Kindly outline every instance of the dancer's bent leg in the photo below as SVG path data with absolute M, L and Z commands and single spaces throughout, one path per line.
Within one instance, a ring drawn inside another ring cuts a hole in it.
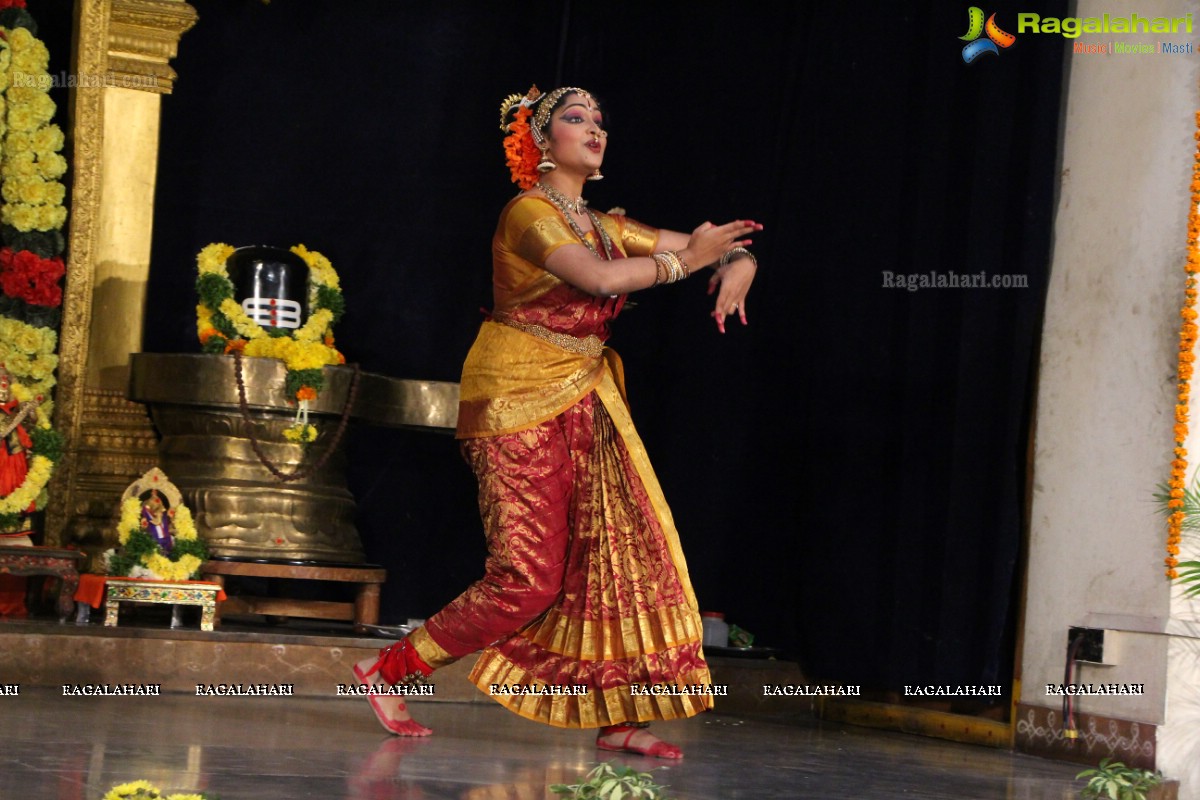
M 463 451 L 479 480 L 479 505 L 489 547 L 484 576 L 426 622 L 424 626 L 380 653 L 377 674 L 390 686 L 415 679 L 515 633 L 547 611 L 561 592 L 569 537 L 568 514 L 573 482 L 573 464 L 558 422 L 553 420 L 532 429 L 507 435 L 463 441 Z M 399 697 L 372 696 L 373 706 L 383 725 L 410 718 Z M 366 677 L 372 676 L 375 662 L 369 659 L 355 667 Z

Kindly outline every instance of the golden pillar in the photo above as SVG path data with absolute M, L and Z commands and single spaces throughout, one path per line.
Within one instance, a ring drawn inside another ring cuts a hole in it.
M 126 400 L 130 353 L 139 353 L 149 271 L 161 103 L 163 95 L 171 92 L 176 75 L 168 63 L 176 55 L 179 38 L 198 20 L 195 9 L 183 0 L 76 0 L 73 64 L 77 78 L 71 101 L 70 133 L 73 145 L 73 181 L 55 425 L 66 437 L 66 450 L 53 480 L 46 520 L 47 545 L 77 544 L 94 551 L 102 547 L 123 487 L 157 462 L 155 433 L 143 406 Z

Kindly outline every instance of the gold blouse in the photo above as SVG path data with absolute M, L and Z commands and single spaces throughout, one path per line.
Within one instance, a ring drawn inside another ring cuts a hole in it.
M 619 358 L 607 347 L 601 356 L 574 352 L 513 326 L 490 320 L 484 323 L 467 357 L 462 374 L 457 436 L 462 439 L 524 430 L 558 415 L 596 388 L 606 371 L 610 371 L 619 386 L 621 377 Z M 495 314 L 526 325 L 576 337 L 607 338 L 607 322 L 618 313 L 623 298 L 598 298 L 575 288 L 543 269 L 545 261 L 558 247 L 581 242 L 553 204 L 537 195 L 515 197 L 503 210 L 493 241 L 493 279 Z M 659 231 L 622 216 L 596 215 L 615 248 L 614 259 L 653 254 Z

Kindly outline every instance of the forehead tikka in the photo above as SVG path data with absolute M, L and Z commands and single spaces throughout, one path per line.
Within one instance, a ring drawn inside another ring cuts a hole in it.
M 593 97 L 589 92 L 577 87 L 559 87 L 541 98 L 538 102 L 538 109 L 534 116 L 531 131 L 535 141 L 539 146 L 545 142 L 544 130 L 548 126 L 550 114 L 555 105 L 565 94 L 574 93 L 592 103 Z

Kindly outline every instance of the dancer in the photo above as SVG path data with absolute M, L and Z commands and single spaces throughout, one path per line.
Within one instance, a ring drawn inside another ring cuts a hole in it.
M 603 343 L 629 292 L 675 282 L 711 266 L 710 293 L 717 294 L 712 314 L 721 333 L 730 314 L 746 323 L 745 299 L 757 267 L 745 237 L 763 226 L 751 221 L 701 225 L 690 235 L 650 228 L 623 216 L 594 212 L 581 197 L 586 180 L 599 180 L 608 139 L 599 102 L 583 88 L 563 87 L 544 95 L 535 88 L 507 99 L 500 110 L 512 179 L 524 190 L 503 209 L 493 241 L 494 310 L 479 332 L 464 364 L 457 435 L 479 483 L 479 503 L 489 548 L 484 577 L 410 635 L 353 667 L 360 682 L 392 685 L 421 683 L 436 669 L 482 649 L 469 678 L 483 691 L 522 717 L 564 728 L 598 728 L 597 747 L 676 759 L 683 753 L 646 730 L 649 721 L 689 717 L 711 707 L 710 676 L 701 648 L 702 627 L 674 523 L 626 405 L 620 359 Z M 400 735 L 427 735 L 397 696 L 371 695 L 372 706 L 385 729 Z

